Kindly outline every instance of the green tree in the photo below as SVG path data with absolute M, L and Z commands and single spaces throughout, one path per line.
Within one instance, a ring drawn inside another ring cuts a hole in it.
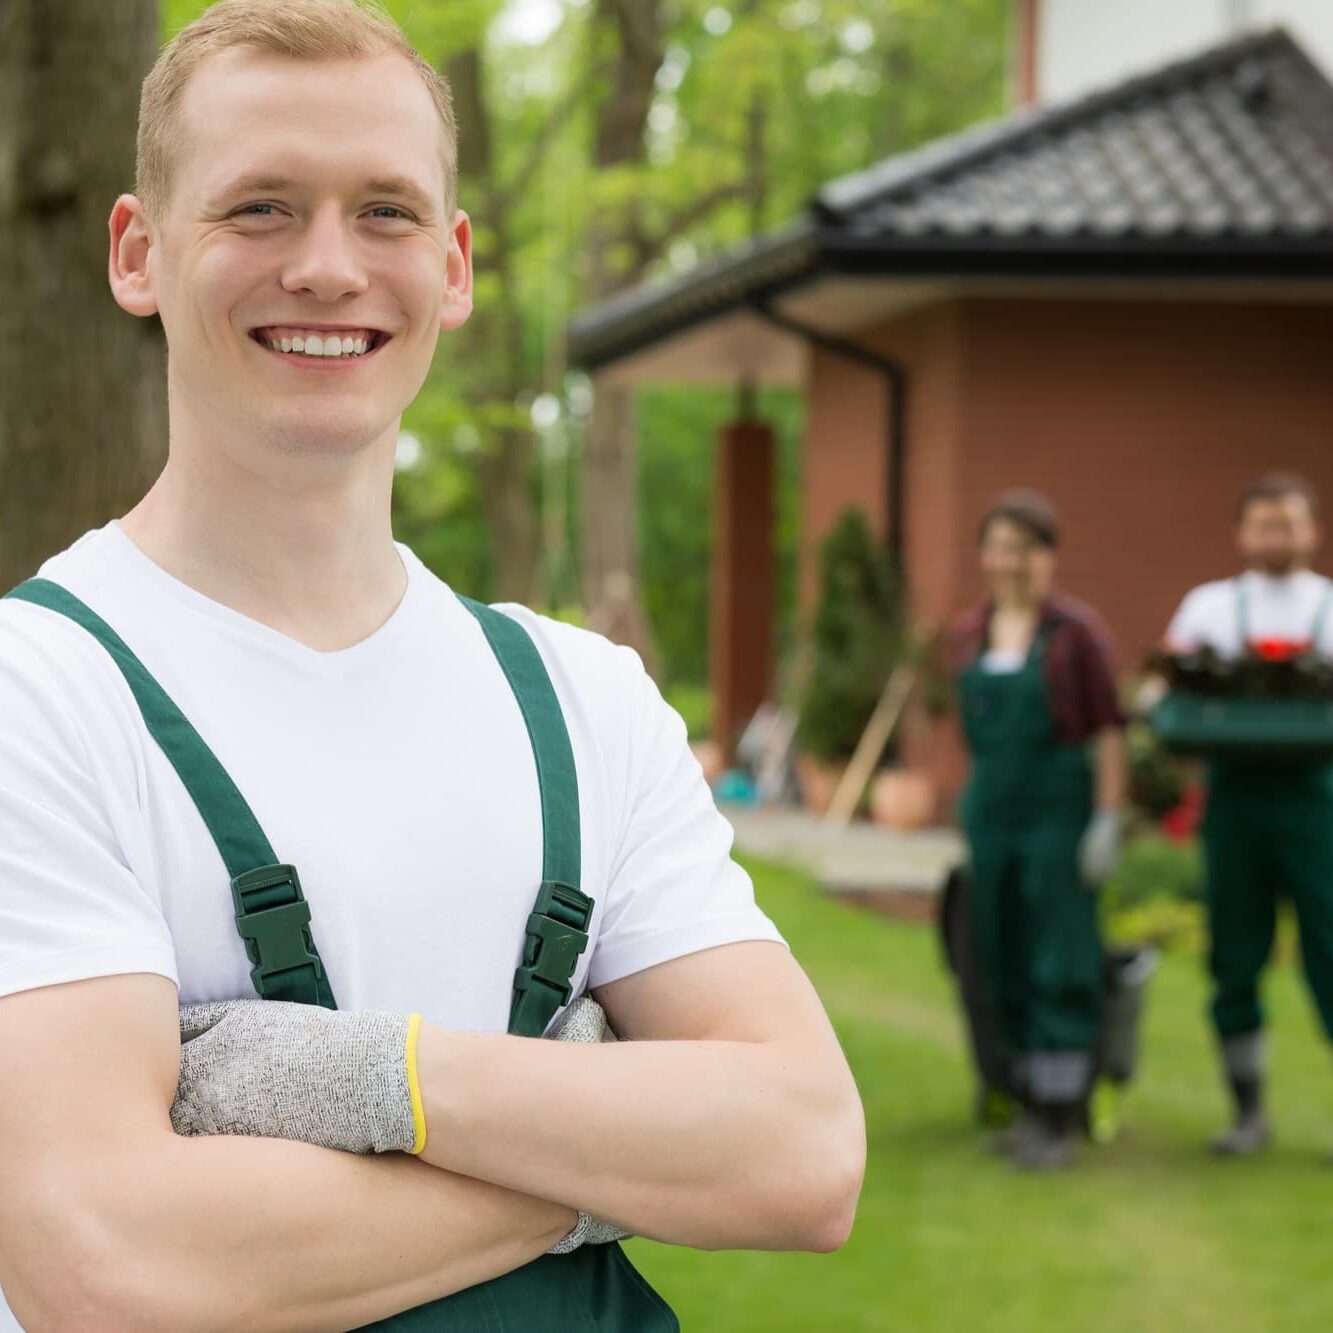
M 904 611 L 899 578 L 887 554 L 873 539 L 865 512 L 848 508 L 821 543 L 819 596 L 813 628 L 812 661 L 801 705 L 797 739 L 802 749 L 820 758 L 832 760 L 850 758 L 868 722 L 892 669 L 904 651 Z

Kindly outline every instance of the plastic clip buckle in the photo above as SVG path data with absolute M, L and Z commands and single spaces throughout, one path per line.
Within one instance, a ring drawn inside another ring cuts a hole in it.
M 588 944 L 587 926 L 592 913 L 592 901 L 578 890 L 555 881 L 547 881 L 543 886 L 527 923 L 523 962 L 517 970 L 514 979 L 515 994 L 510 1027 L 512 1031 L 539 1036 L 559 1007 L 568 1002 L 572 991 L 572 980 L 578 959 Z
M 237 929 L 244 941 L 248 957 L 253 964 L 251 979 L 258 994 L 265 995 L 264 983 L 269 977 L 304 966 L 312 966 L 316 976 L 322 976 L 322 962 L 314 955 L 310 929 L 311 913 L 309 903 L 304 899 L 296 869 L 290 865 L 271 865 L 245 872 L 233 879 L 231 887 L 236 908 Z M 284 888 L 289 891 L 290 901 L 268 907 L 249 909 L 245 900 L 247 894 L 257 895 L 261 891 Z

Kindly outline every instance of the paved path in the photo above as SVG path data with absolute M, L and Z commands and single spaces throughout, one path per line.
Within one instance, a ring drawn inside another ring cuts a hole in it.
M 737 849 L 756 858 L 797 865 L 813 874 L 828 892 L 875 899 L 884 907 L 894 904 L 910 915 L 926 915 L 949 870 L 963 858 L 962 842 L 956 830 L 943 828 L 904 833 L 857 821 L 843 829 L 834 829 L 807 813 L 787 809 L 761 810 L 724 804 L 721 809 L 735 829 Z M 918 911 L 912 911 L 911 899 L 918 902 Z

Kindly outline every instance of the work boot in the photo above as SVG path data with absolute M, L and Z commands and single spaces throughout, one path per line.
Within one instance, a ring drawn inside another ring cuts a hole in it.
M 1271 1139 L 1271 1131 L 1263 1108 L 1264 1075 L 1266 1068 L 1266 1054 L 1262 1031 L 1256 1031 L 1236 1037 L 1224 1038 L 1221 1044 L 1224 1066 L 1235 1106 L 1235 1118 L 1231 1128 L 1211 1141 L 1210 1148 L 1215 1155 L 1226 1157 L 1244 1157 L 1254 1155 L 1267 1147 Z
M 1075 1161 L 1076 1125 L 1079 1109 L 1078 1104 L 1043 1104 L 1032 1108 L 1019 1123 L 1009 1157 L 1018 1170 L 1044 1173 L 1067 1169 Z
M 1243 1157 L 1255 1155 L 1268 1146 L 1271 1140 L 1271 1131 L 1266 1117 L 1261 1109 L 1250 1113 L 1238 1115 L 1232 1127 L 1211 1141 L 1210 1148 L 1214 1155 L 1224 1157 Z
M 1029 1114 L 1024 1111 L 1011 1123 L 1003 1128 L 990 1131 L 983 1140 L 983 1145 L 986 1152 L 996 1157 L 1012 1157 L 1017 1150 L 1021 1141 L 1029 1129 Z

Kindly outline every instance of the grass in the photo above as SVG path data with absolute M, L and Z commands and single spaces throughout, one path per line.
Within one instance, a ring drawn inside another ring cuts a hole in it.
M 1203 1017 L 1205 987 L 1197 959 L 1171 957 L 1151 983 L 1141 1077 L 1125 1102 L 1126 1132 L 1115 1145 L 1087 1151 L 1077 1169 L 1063 1176 L 1029 1179 L 983 1153 L 969 1118 L 971 1082 L 953 998 L 929 928 L 888 922 L 829 901 L 799 872 L 752 865 L 760 901 L 783 931 L 826 1002 L 858 1081 L 868 1117 L 869 1164 L 854 1235 L 838 1254 L 703 1253 L 636 1240 L 628 1246 L 635 1261 L 675 1308 L 687 1333 L 977 1330 L 983 1333 L 1313 1333 L 1333 1328 L 1333 1165 L 1333 1062 L 1318 1035 L 1298 977 L 1289 966 L 1273 970 L 1268 997 L 1274 1036 L 1272 1094 L 1278 1144 L 1262 1160 L 1216 1163 L 1202 1148 L 1227 1114 Z

